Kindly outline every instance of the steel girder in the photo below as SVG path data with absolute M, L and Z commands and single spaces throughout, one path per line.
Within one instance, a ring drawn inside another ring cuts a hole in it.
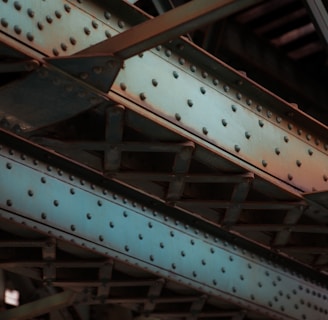
M 91 182 L 60 168 L 50 165 L 18 150 L 3 145 L 0 154 L 1 178 L 0 217 L 29 227 L 64 241 L 68 241 L 101 254 L 146 270 L 159 276 L 196 289 L 211 297 L 230 301 L 244 308 L 265 314 L 275 319 L 324 319 L 328 312 L 323 306 L 327 298 L 327 290 L 323 282 L 310 280 L 311 275 L 309 270 L 297 274 L 285 267 L 283 263 L 266 259 L 242 245 L 238 245 L 224 238 L 218 231 L 204 227 L 197 228 L 187 223 L 182 213 L 179 218 L 168 215 L 160 207 L 154 208 L 118 192 L 114 192 L 94 183 L 97 173 L 89 171 Z M 26 142 L 2 133 L 2 141 L 7 140 L 25 149 Z M 38 150 L 42 155 L 67 165 L 67 161 L 43 150 Z M 60 295 L 60 303 L 67 304 L 67 298 L 72 298 L 72 294 L 68 292 Z M 55 296 L 49 298 L 53 303 L 57 303 Z M 51 253 L 46 258 L 53 257 Z
M 3 105 L 3 113 L 11 125 L 17 125 L 26 132 L 72 116 L 103 101 L 111 100 L 146 117 L 191 141 L 187 148 L 187 154 L 193 148 L 204 148 L 214 155 L 255 174 L 255 181 L 262 179 L 301 200 L 295 207 L 304 205 L 302 191 L 326 190 L 326 158 L 327 144 L 318 138 L 326 132 L 326 128 L 280 99 L 220 62 L 205 55 L 191 44 L 181 39 L 173 42 L 166 47 L 159 46 L 155 49 L 125 62 L 111 91 L 107 94 L 105 88 L 110 85 L 118 69 L 114 57 L 60 58 L 80 51 L 114 34 L 127 30 L 129 26 L 117 16 L 111 14 L 93 2 L 78 3 L 65 1 L 36 4 L 30 0 L 23 5 L 16 2 L 3 2 L 1 14 L 1 24 L 3 51 L 10 51 L 12 46 L 21 53 L 26 64 L 12 66 L 13 71 L 27 68 L 27 77 L 3 87 L 2 96 L 6 98 Z M 207 279 L 206 266 L 219 262 L 207 252 L 209 256 L 202 259 L 200 251 L 187 263 L 180 257 L 173 238 L 177 236 L 183 242 L 191 239 L 190 232 L 162 221 L 163 216 L 159 214 L 160 219 L 148 215 L 153 213 L 146 209 L 144 214 L 133 206 L 110 201 L 105 197 L 105 203 L 122 214 L 122 205 L 129 212 L 138 212 L 133 218 L 135 223 L 147 228 L 147 236 L 154 232 L 147 222 L 156 227 L 165 240 L 172 244 L 169 254 L 182 260 L 182 265 L 174 261 L 163 260 L 163 256 L 156 257 L 156 264 L 150 260 L 152 246 L 143 252 L 136 251 L 133 231 L 126 239 L 116 238 L 118 247 L 110 247 L 105 236 L 99 233 L 96 227 L 87 230 L 77 211 L 71 218 L 76 222 L 55 227 L 57 222 L 36 216 L 22 205 L 21 212 L 3 212 L 3 218 L 16 220 L 39 227 L 44 231 L 50 231 L 69 239 L 77 240 L 81 244 L 81 238 L 96 243 L 91 248 L 104 254 L 114 248 L 118 253 L 108 252 L 115 257 L 134 263 L 139 260 L 138 265 L 160 273 L 165 277 L 176 279 L 209 294 L 230 299 L 246 307 L 261 310 L 273 317 L 291 318 L 324 316 L 324 309 L 317 307 L 324 296 L 319 287 L 313 290 L 309 282 L 256 260 L 256 270 L 273 272 L 276 277 L 281 274 L 292 294 L 302 295 L 304 285 L 310 286 L 316 300 L 303 305 L 303 298 L 298 302 L 288 293 L 281 298 L 293 301 L 293 310 L 274 303 L 280 297 L 263 295 L 259 303 L 246 292 L 250 285 L 257 295 L 263 284 L 251 282 L 243 286 L 246 277 L 235 268 L 224 288 L 214 289 L 219 279 Z M 35 190 L 21 184 L 23 194 L 32 201 L 31 208 L 37 209 L 34 204 L 49 209 L 49 199 L 34 201 Z M 58 181 L 48 174 L 58 193 L 57 205 L 64 199 L 69 206 L 71 196 L 63 194 L 67 181 Z M 222 255 L 231 254 L 232 260 L 242 263 L 249 262 L 247 252 L 226 251 L 219 246 Z M 188 159 L 183 156 L 175 162 L 175 173 L 183 175 L 188 167 Z M 243 202 L 248 189 L 246 182 L 235 190 L 234 202 Z M 213 244 L 202 232 L 194 236 L 206 250 Z M 28 166 L 21 165 L 18 160 L 17 166 L 30 177 L 38 179 L 38 174 Z M 13 188 L 3 203 L 7 206 L 20 200 Z M 96 192 L 88 191 L 80 187 L 87 205 L 89 200 L 100 195 Z M 109 160 L 109 171 L 117 167 L 117 155 Z M 13 98 L 18 88 L 24 94 L 18 104 Z M 171 185 L 172 194 L 178 194 L 182 183 Z M 229 217 L 238 216 L 238 206 L 230 210 Z M 253 269 L 245 271 L 247 278 L 256 276 Z M 91 208 L 103 212 L 98 203 L 94 202 Z M 320 209 L 321 219 L 326 219 L 326 209 Z M 119 129 L 114 143 L 120 143 Z M 225 208 L 228 204 L 216 202 L 216 205 Z M 112 212 L 105 212 L 105 216 L 112 219 Z M 54 46 L 54 31 L 58 37 Z M 38 105 L 34 104 L 37 92 Z M 60 101 L 50 98 L 60 96 Z M 118 224 L 125 217 L 119 216 Z M 198 270 L 190 269 L 194 264 Z M 52 211 L 57 207 L 54 201 Z M 14 101 L 16 108 L 10 107 Z M 69 29 L 71 34 L 64 33 Z

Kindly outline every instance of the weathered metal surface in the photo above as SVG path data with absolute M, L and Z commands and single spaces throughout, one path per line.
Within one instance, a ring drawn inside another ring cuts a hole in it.
M 1 150 L 0 165 L 3 169 L 0 173 L 3 184 L 0 199 L 2 219 L 9 219 L 36 229 L 44 233 L 50 233 L 54 236 L 65 241 L 69 241 L 118 260 L 125 261 L 133 265 L 185 285 L 192 287 L 213 297 L 228 300 L 242 307 L 266 314 L 275 319 L 309 319 L 314 317 L 324 320 L 328 311 L 322 305 L 327 298 L 327 290 L 324 283 L 313 283 L 300 274 L 296 274 L 243 248 L 223 240 L 217 235 L 186 225 L 183 219 L 176 220 L 145 206 L 118 193 L 114 193 L 88 181 L 23 154 L 16 150 L 3 146 Z M 72 201 L 76 204 L 71 206 Z

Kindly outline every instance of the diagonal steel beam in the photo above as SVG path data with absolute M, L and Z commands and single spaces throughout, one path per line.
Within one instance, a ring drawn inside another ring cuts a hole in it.
M 212 0 L 208 1 L 198 0 L 194 0 L 167 12 L 155 18 L 138 25 L 114 37 L 99 43 L 79 52 L 78 56 L 104 55 L 113 54 L 123 59 L 126 59 L 144 51 L 166 42 L 197 28 L 223 18 L 234 13 L 257 3 L 261 2 L 261 0 L 246 0 L 242 1 L 230 0 Z
M 70 291 L 65 291 L 60 293 L 28 303 L 12 309 L 2 312 L 0 318 L 3 320 L 13 320 L 11 319 L 19 320 L 23 320 L 33 318 L 40 315 L 68 306 L 72 304 L 76 294 Z

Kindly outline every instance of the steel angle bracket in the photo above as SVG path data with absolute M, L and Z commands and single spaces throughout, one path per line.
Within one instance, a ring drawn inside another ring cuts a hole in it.
M 123 64 L 123 61 L 119 58 L 112 56 L 105 55 L 107 56 L 98 56 L 82 57 L 76 56 L 70 57 L 46 58 L 45 61 L 57 67 L 72 76 L 77 78 L 98 89 L 104 92 L 108 92 Z
M 167 216 L 164 211 L 145 207 L 143 202 L 134 201 L 124 193 L 115 193 L 89 181 L 10 148 L 3 146 L 0 151 L 0 218 L 22 224 L 44 233 L 89 249 L 109 257 L 148 271 L 162 277 L 193 288 L 213 298 L 226 300 L 243 308 L 264 314 L 274 319 L 326 319 L 328 312 L 327 304 L 328 292 L 324 279 L 314 282 L 307 275 L 297 274 L 279 263 L 275 263 L 251 251 L 222 238 L 215 233 L 186 224 L 182 215 L 177 219 Z M 21 140 L 16 142 L 17 147 L 22 144 Z M 43 149 L 44 156 L 48 153 Z

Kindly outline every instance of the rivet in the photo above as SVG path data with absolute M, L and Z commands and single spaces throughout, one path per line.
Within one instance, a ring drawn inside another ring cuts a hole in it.
M 225 92 L 228 92 L 230 89 L 231 88 L 227 85 L 223 85 L 225 86 L 223 88 Z
M 160 249 L 161 247 L 163 250 L 164 246 L 164 245 L 161 241 L 160 245 Z
M 28 190 L 28 195 L 31 197 L 34 195 L 33 190 Z
M 157 87 L 158 83 L 159 82 L 155 79 L 152 79 L 152 85 L 155 87 Z
M 315 143 L 317 146 L 320 145 L 320 141 L 317 137 L 315 140 Z
M 264 125 L 264 124 L 263 120 L 259 120 L 259 122 L 258 122 L 260 127 L 263 127 Z
M 224 267 L 222 267 L 221 270 L 222 273 L 225 273 L 226 271 Z
M 172 54 L 171 50 L 167 49 L 166 51 L 165 49 L 165 55 L 168 57 L 170 57 Z
M 324 148 L 327 152 L 328 148 L 328 144 L 324 144 Z
M 43 25 L 40 21 L 39 23 L 38 21 L 37 26 L 39 30 L 43 30 Z
M 88 73 L 84 72 L 82 72 L 82 74 L 81 72 L 79 76 L 82 80 L 86 80 L 88 77 L 89 76 Z
M 149 259 L 151 260 L 149 261 L 154 261 L 154 256 L 152 255 L 150 255 Z
M 102 201 L 100 200 L 98 200 L 97 203 L 98 206 L 102 206 Z
M 59 19 L 60 19 L 62 15 L 57 9 L 55 12 L 55 16 Z
M 53 18 L 52 20 L 51 16 L 47 15 L 46 17 L 46 21 L 50 24 L 53 22 Z
M 129 250 L 130 250 L 128 246 L 126 245 L 124 248 L 127 253 Z
M 16 25 L 14 26 L 14 30 L 17 34 L 21 34 L 22 31 L 20 27 Z
M 296 163 L 299 168 L 302 164 L 303 163 L 299 160 L 296 160 Z
M 47 217 L 46 213 L 42 212 L 41 214 L 41 218 L 44 219 L 48 218 Z
M 20 9 L 21 11 L 22 6 L 21 5 L 18 1 L 15 1 L 14 4 L 15 9 L 19 11 Z
M 281 123 L 282 122 L 282 118 L 281 117 L 277 117 L 276 119 L 277 123 Z
M 172 269 L 176 269 L 176 264 L 174 263 L 171 264 Z
M 140 92 L 140 96 L 139 94 L 141 100 L 146 100 L 146 95 L 143 91 L 141 94 Z
M 67 45 L 65 43 L 61 43 L 61 48 L 64 52 L 65 51 L 67 50 Z
M 226 119 L 222 119 L 222 121 L 221 121 L 223 126 L 225 126 L 226 127 L 228 123 L 227 123 Z
M 94 68 L 92 69 L 95 74 L 100 74 L 104 71 L 103 68 L 99 66 L 94 66 L 96 67 L 92 67 Z
M 313 154 L 313 150 L 312 149 L 308 149 L 308 153 L 311 157 Z
M 52 51 L 55 56 L 58 56 L 59 55 L 59 51 L 55 48 L 54 47 Z
M 213 83 L 216 87 L 219 83 L 219 80 L 216 78 L 213 79 Z
M 239 145 L 235 145 L 234 148 L 236 152 L 239 152 L 241 149 Z
M 173 71 L 173 76 L 176 80 L 179 76 L 179 75 L 177 71 Z
M 26 36 L 29 41 L 33 41 L 34 39 L 34 37 L 29 31 Z
M 288 174 L 288 180 L 293 180 L 293 176 L 290 174 Z
M 207 135 L 208 133 L 208 129 L 205 127 L 203 127 L 202 130 L 203 134 Z
M 203 264 L 201 265 L 206 265 L 206 262 L 203 258 L 201 262 Z
M 35 14 L 33 10 L 30 8 L 28 8 L 27 11 L 28 16 L 31 18 L 33 18 Z
M 248 106 L 252 105 L 252 100 L 251 99 L 247 99 L 246 102 Z
M 57 207 L 59 205 L 59 201 L 58 200 L 54 200 L 53 204 L 55 204 L 53 205 Z
M 6 166 L 6 168 L 10 170 L 11 168 L 12 170 L 12 164 L 11 163 L 7 163 Z
M 11 200 L 7 200 L 6 202 L 7 206 L 12 206 L 12 204 L 13 204 Z
M 184 65 L 185 63 L 185 59 L 183 58 L 179 58 L 179 61 L 180 65 Z
M 84 32 L 86 35 L 90 35 L 91 32 L 89 28 L 85 27 L 84 28 Z
M 323 176 L 323 180 L 326 181 L 328 181 L 328 177 L 325 173 Z
M 303 132 L 302 129 L 298 129 L 297 131 L 298 135 L 302 135 Z
M 203 87 L 201 87 L 200 90 L 201 93 L 204 94 L 206 93 L 206 89 Z
M 143 53 L 139 53 L 138 56 L 141 58 L 143 58 L 144 54 Z
M 288 123 L 288 129 L 291 130 L 293 129 L 293 125 L 290 123 Z
M 76 189 L 72 188 L 71 187 L 70 192 L 73 196 L 75 194 L 75 190 Z
M 120 88 L 124 91 L 128 88 L 127 87 L 125 83 L 121 82 L 120 84 Z
M 275 148 L 275 153 L 278 155 L 280 155 L 280 149 L 279 148 Z
M 188 99 L 187 102 L 188 106 L 191 107 L 193 106 L 193 101 L 190 99 Z
M 197 69 L 195 65 L 192 65 L 191 64 L 190 69 L 192 72 L 196 72 Z
M 100 234 L 98 238 L 100 239 L 98 240 L 102 242 L 104 239 L 105 238 L 101 235 Z
M 68 14 L 71 10 L 71 7 L 67 4 L 65 4 L 64 7 L 65 10 Z
M 96 29 L 98 28 L 98 24 L 94 19 L 92 22 L 92 26 L 95 30 Z
M 6 19 L 4 18 L 1 19 L 1 24 L 3 27 L 7 27 L 8 25 L 8 23 Z
M 267 111 L 267 117 L 270 118 L 272 117 L 272 112 L 271 111 Z
M 111 34 L 109 30 L 105 30 L 105 35 L 107 38 L 111 38 Z
M 197 275 L 196 271 L 193 271 L 192 273 L 193 277 L 197 277 Z
M 268 164 L 266 160 L 262 160 L 262 165 L 265 167 L 267 167 Z
M 263 109 L 264 108 L 260 105 L 256 105 L 258 106 L 256 108 L 258 112 L 261 112 Z
M 185 252 L 183 251 L 181 251 L 181 256 L 184 257 L 185 257 Z
M 159 45 L 157 47 L 156 45 L 156 50 L 159 51 L 161 51 L 162 47 L 163 46 Z
M 118 21 L 118 25 L 120 28 L 124 28 L 125 26 L 125 25 L 124 21 L 120 20 Z
M 111 17 L 111 14 L 107 11 L 104 12 L 104 16 L 108 21 Z
M 289 138 L 286 136 L 284 136 L 284 140 L 287 144 L 289 142 Z
M 306 138 L 309 142 L 311 140 L 311 136 L 312 135 L 308 134 L 307 133 Z
M 239 91 L 236 95 L 237 99 L 240 100 L 242 99 L 242 95 Z
M 179 113 L 176 113 L 175 116 L 176 120 L 179 121 L 181 120 L 181 117 Z
M 251 134 L 247 131 L 245 132 L 245 136 L 248 140 L 249 139 L 251 138 Z

